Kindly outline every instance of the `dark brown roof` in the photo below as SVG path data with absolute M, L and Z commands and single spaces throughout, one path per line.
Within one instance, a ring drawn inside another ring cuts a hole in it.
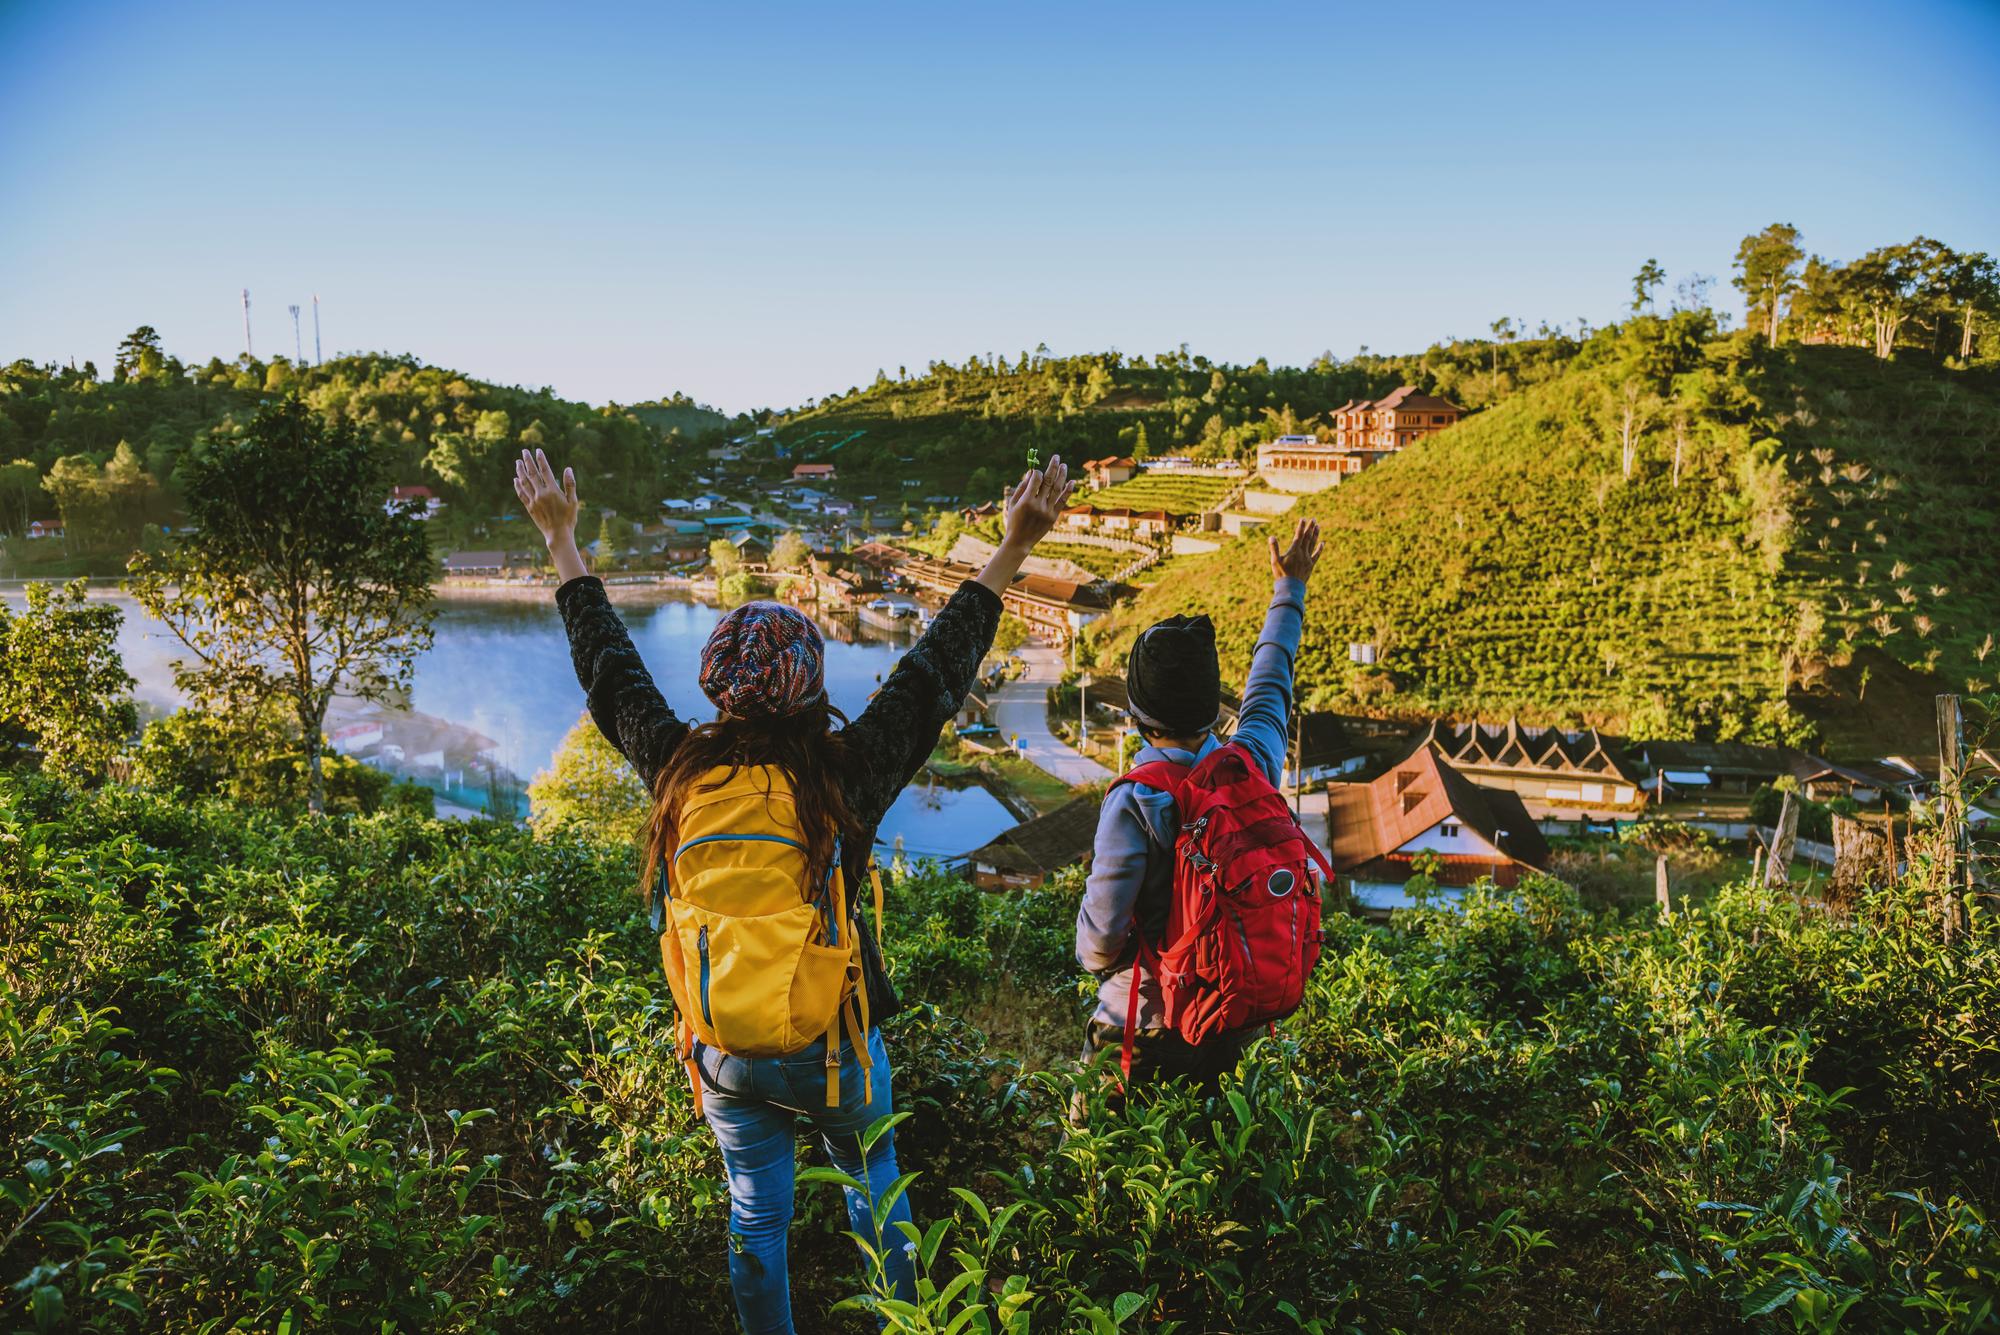
M 1374 404 L 1375 408 L 1392 410 L 1399 409 L 1422 411 L 1438 411 L 1463 412 L 1459 406 L 1443 398 L 1418 391 L 1414 386 L 1404 385 Z
M 850 554 L 852 558 L 865 564 L 879 568 L 888 568 L 903 564 L 907 559 L 906 554 L 898 549 L 886 544 L 871 542 L 864 542 L 853 549 Z
M 1629 744 L 1652 770 L 1698 771 L 1754 777 L 1768 775 L 1773 777 L 1790 772 L 1800 754 L 1788 748 L 1759 746 L 1734 742 L 1649 741 Z
M 1017 825 L 966 856 L 970 861 L 991 865 L 1004 872 L 1042 875 L 1087 859 L 1093 845 L 1102 800 L 1097 795 L 1076 798 L 1052 812 Z
M 1801 782 L 1835 778 L 1852 785 L 1897 791 L 1926 782 L 1926 777 L 1880 761 L 1829 762 L 1816 757 L 1802 756 L 1791 772 Z
M 1330 859 L 1336 871 L 1349 871 L 1388 854 L 1449 818 L 1471 829 L 1515 862 L 1540 868 L 1549 856 L 1546 842 L 1516 793 L 1476 786 L 1439 757 L 1435 749 L 1425 745 L 1369 784 L 1334 784 L 1329 788 L 1328 841 Z
M 1089 609 L 1109 609 L 1126 587 L 1109 581 L 1076 581 L 1036 574 L 1023 574 L 1016 577 L 1009 591 L 1041 600 L 1059 602 Z

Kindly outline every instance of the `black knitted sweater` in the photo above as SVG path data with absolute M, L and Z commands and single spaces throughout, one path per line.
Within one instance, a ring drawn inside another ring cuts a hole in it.
M 856 847 L 843 847 L 843 874 L 848 886 L 864 886 L 876 828 L 895 798 L 923 766 L 946 724 L 960 708 L 995 635 L 1001 611 L 1001 600 L 984 586 L 970 581 L 960 586 L 917 643 L 900 660 L 861 714 L 843 730 L 846 771 L 841 777 L 844 795 L 867 837 Z M 596 726 L 637 770 L 651 792 L 655 779 L 691 725 L 674 714 L 655 685 L 598 578 L 583 576 L 565 582 L 556 592 L 576 671 Z M 878 947 L 864 925 L 862 951 L 872 1019 L 890 1015 L 900 1006 L 884 972 Z

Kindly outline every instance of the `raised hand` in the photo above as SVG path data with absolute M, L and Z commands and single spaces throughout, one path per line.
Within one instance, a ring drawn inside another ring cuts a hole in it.
M 515 491 L 528 515 L 551 548 L 564 538 L 572 542 L 579 506 L 573 470 L 566 467 L 559 483 L 543 450 L 523 450 L 516 464 Z
M 1005 526 L 1003 540 L 975 580 L 997 595 L 1004 596 L 1029 551 L 1054 526 L 1069 498 L 1074 484 L 1069 481 L 1067 469 L 1058 455 L 1052 457 L 1045 469 L 1029 469 L 1010 491 L 1005 502 Z
M 1274 535 L 1267 539 L 1274 578 L 1293 578 L 1303 581 L 1309 578 L 1321 554 L 1320 530 L 1316 520 L 1302 518 L 1296 521 L 1293 537 L 1288 547 L 1281 551 L 1278 538 Z
M 1051 530 L 1068 501 L 1074 486 L 1059 455 L 1053 455 L 1045 469 L 1029 469 L 1006 497 L 1005 508 L 1004 543 L 1026 552 Z

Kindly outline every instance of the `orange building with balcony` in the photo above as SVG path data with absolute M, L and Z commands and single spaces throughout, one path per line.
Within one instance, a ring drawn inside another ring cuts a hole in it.
M 1453 425 L 1465 414 L 1463 409 L 1446 399 L 1419 391 L 1405 384 L 1380 400 L 1356 400 L 1343 405 L 1332 413 L 1337 448 L 1353 450 L 1369 449 L 1384 451 L 1400 450 L 1429 434 Z

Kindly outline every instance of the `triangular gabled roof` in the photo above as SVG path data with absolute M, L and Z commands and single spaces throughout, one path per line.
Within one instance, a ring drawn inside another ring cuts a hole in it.
M 1548 852 L 1546 841 L 1516 794 L 1473 784 L 1441 757 L 1434 746 L 1423 745 L 1372 782 L 1329 786 L 1329 854 L 1334 870 L 1345 872 L 1387 855 L 1446 820 L 1454 820 L 1472 830 L 1514 862 L 1531 867 L 1544 866 Z

